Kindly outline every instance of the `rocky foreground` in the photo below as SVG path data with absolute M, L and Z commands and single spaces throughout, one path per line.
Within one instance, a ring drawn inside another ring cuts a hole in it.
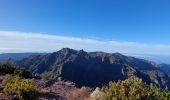
M 43 87 L 45 86 L 41 86 L 41 91 L 40 100 L 48 100 L 46 99 L 50 100 L 48 99 L 59 100 L 84 100 L 88 98 L 91 92 L 91 89 L 89 88 L 84 87 L 80 88 L 75 87 L 75 85 L 71 82 L 57 81 L 53 83 L 52 84 L 47 82 L 48 83 L 44 83 L 48 86 Z M 41 83 L 40 81 L 40 85 L 42 85 Z
M 87 100 L 89 98 L 91 91 L 91 89 L 86 87 L 82 87 L 80 88 L 76 87 L 74 83 L 66 81 L 52 81 L 36 80 L 32 80 L 34 81 L 39 85 L 40 91 L 40 98 L 38 99 L 43 100 Z M 7 98 L 9 97 L 3 95 L 2 92 L 2 82 L 3 78 L 1 76 L 0 81 L 0 92 L 1 90 L 0 96 L 0 100 L 10 100 L 10 98 Z

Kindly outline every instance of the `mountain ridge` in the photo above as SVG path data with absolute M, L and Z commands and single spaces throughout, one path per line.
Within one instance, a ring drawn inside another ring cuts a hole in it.
M 165 88 L 170 88 L 170 79 L 168 75 L 155 63 L 150 61 L 145 60 L 123 55 L 119 53 L 115 53 L 95 52 L 86 52 L 83 50 L 76 50 L 68 48 L 65 48 L 53 53 L 42 55 L 38 55 L 26 58 L 23 59 L 16 62 L 17 65 L 25 67 L 26 69 L 30 71 L 34 74 L 39 74 L 48 73 L 51 78 L 55 79 L 59 77 L 61 77 L 65 80 L 73 81 L 74 82 L 79 86 L 88 86 L 92 87 L 101 86 L 106 84 L 110 81 L 116 81 L 125 79 L 131 76 L 136 76 L 143 79 L 146 83 L 153 83 L 160 87 Z

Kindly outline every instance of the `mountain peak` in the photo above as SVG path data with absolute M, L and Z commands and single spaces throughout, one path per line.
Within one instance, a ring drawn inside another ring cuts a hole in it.
M 73 49 L 67 48 L 63 48 L 59 51 L 68 51 Z
M 86 52 L 82 49 L 78 51 L 78 54 L 84 55 L 88 53 Z
M 61 52 L 65 54 L 73 53 L 77 51 L 69 48 L 63 48 L 60 50 L 58 51 Z

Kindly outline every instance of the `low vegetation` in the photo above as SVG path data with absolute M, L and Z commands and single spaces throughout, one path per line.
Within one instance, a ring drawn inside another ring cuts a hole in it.
M 93 100 L 170 100 L 170 93 L 167 91 L 166 90 L 162 90 L 158 88 L 152 84 L 150 85 L 145 84 L 147 83 L 142 82 L 142 80 L 135 77 L 130 77 L 129 79 L 122 81 L 114 82 L 110 82 L 108 86 L 104 87 L 99 91 L 96 92 L 95 90 L 92 94 L 92 96 L 91 94 Z M 97 94 L 94 93 L 99 93 Z M 101 95 L 97 95 L 99 94 L 100 94 Z
M 46 80 L 51 80 L 53 78 L 51 78 L 49 73 L 45 72 L 40 75 L 41 79 Z
M 3 63 L 5 64 L 0 64 L 0 75 L 13 74 L 15 69 L 15 68 L 12 67 L 11 64 L 7 63 Z
M 3 81 L 3 88 L 4 86 L 3 92 L 4 94 L 14 99 L 15 97 L 15 99 L 24 100 L 38 100 L 38 88 L 37 86 L 33 81 L 25 79 L 21 79 L 20 77 L 16 76 L 16 77 L 9 75 L 7 75 Z
M 12 100 L 14 99 L 17 100 L 38 100 L 38 96 L 39 92 L 38 91 L 38 87 L 34 82 L 29 79 L 30 78 L 32 77 L 30 73 L 24 69 L 19 67 L 14 67 L 9 63 L 3 63 L 5 64 L 0 64 L 0 75 L 3 76 L 4 76 L 2 86 L 3 84 L 3 88 L 2 92 Z
M 9 74 L 14 76 L 18 76 L 24 78 L 31 78 L 32 77 L 31 73 L 27 71 L 23 68 L 19 67 L 14 67 L 9 63 L 3 63 L 5 64 L 0 64 L 0 73 L 1 77 L 3 75 Z

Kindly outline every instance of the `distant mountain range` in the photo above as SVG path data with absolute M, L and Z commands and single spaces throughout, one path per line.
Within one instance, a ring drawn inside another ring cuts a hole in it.
M 46 53 L 2 53 L 4 54 L 0 54 L 0 61 L 13 60 L 20 60 L 27 57 L 35 55 L 42 55 Z
M 140 54 L 125 54 L 128 55 L 133 56 L 139 58 L 149 60 L 154 61 L 160 64 L 163 63 L 170 64 L 170 56 L 168 55 L 154 55 Z
M 64 80 L 68 80 L 73 82 L 77 84 L 77 86 L 88 86 L 92 87 L 101 86 L 106 84 L 110 81 L 116 81 L 125 79 L 131 76 L 136 76 L 143 79 L 146 83 L 154 83 L 158 86 L 164 88 L 170 89 L 170 65 L 166 64 L 157 64 L 154 62 L 129 56 L 125 56 L 119 53 L 115 53 L 95 52 L 86 52 L 82 50 L 75 50 L 67 48 L 64 48 L 56 52 L 44 54 L 38 53 L 30 53 L 26 54 L 22 53 L 16 54 L 11 54 L 13 55 L 8 54 L 0 55 L 0 58 L 4 60 L 8 60 L 9 58 L 14 59 L 13 61 L 16 65 L 24 67 L 28 70 L 37 75 L 38 74 L 47 74 L 50 78 L 55 79 L 59 77 L 60 77 Z

